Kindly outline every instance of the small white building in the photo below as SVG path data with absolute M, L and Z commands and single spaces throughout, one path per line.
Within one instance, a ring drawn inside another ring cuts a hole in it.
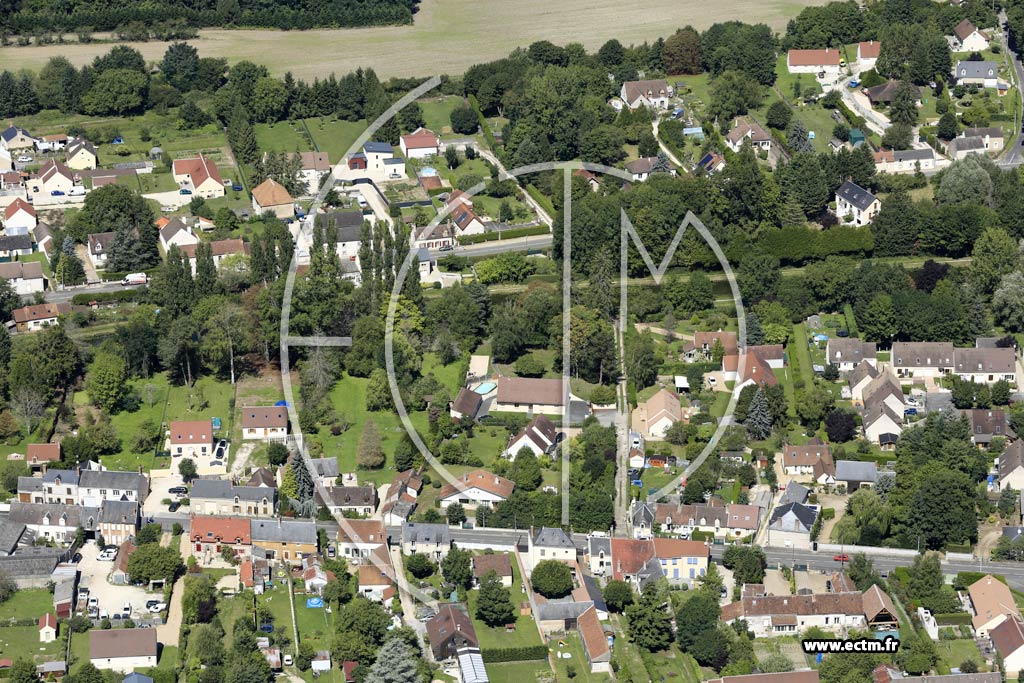
M 478 469 L 462 475 L 455 484 L 449 483 L 440 490 L 439 495 L 440 507 L 445 508 L 455 503 L 459 503 L 465 507 L 474 508 L 481 506 L 493 507 L 498 503 L 505 501 L 512 493 L 515 487 L 515 482 L 487 471 Z
M 519 450 L 526 448 L 532 452 L 536 457 L 553 452 L 562 436 L 553 422 L 546 416 L 542 414 L 532 419 L 523 430 L 511 438 L 503 454 L 513 462 Z
M 880 43 L 875 40 L 858 43 L 857 56 L 857 61 L 860 71 L 866 71 L 874 68 L 880 52 Z
M 196 459 L 201 456 L 210 456 L 213 452 L 214 439 L 211 420 L 197 420 L 193 421 L 171 421 L 168 430 L 168 449 L 173 457 L 181 456 Z
M 4 226 L 6 235 L 29 234 L 30 231 L 34 230 L 38 222 L 35 208 L 30 204 L 20 197 L 16 197 L 4 210 Z
M 570 537 L 560 528 L 542 527 L 538 529 L 531 529 L 527 537 L 528 543 L 528 550 L 525 558 L 527 562 L 527 569 L 530 573 L 539 562 L 552 559 L 570 563 L 576 561 L 577 549 Z
M 173 245 L 180 247 L 191 246 L 197 245 L 200 241 L 197 235 L 177 217 L 169 219 L 163 218 L 157 222 L 158 227 L 161 221 L 166 221 L 159 229 L 160 242 L 165 252 Z
M 287 438 L 288 428 L 288 417 L 287 408 L 283 406 L 247 406 L 241 408 L 242 435 L 245 440 L 282 441 Z
M 300 177 L 306 187 L 307 194 L 311 195 L 315 195 L 319 189 L 322 180 L 331 170 L 331 165 L 327 153 L 323 152 L 310 151 L 300 153 L 301 166 L 300 169 Z
M 421 127 L 412 133 L 400 137 L 400 148 L 403 155 L 408 159 L 417 159 L 440 155 L 441 151 L 441 146 L 439 138 L 434 132 L 425 128 Z
M 985 33 L 980 31 L 969 19 L 965 18 L 954 28 L 951 42 L 951 46 L 954 52 L 981 52 L 989 48 L 989 38 Z
M 815 74 L 822 73 L 836 75 L 840 74 L 840 65 L 841 55 L 838 50 L 828 48 L 826 49 L 792 49 L 787 54 L 787 66 L 789 73 L 810 73 Z
M 126 673 L 139 669 L 155 667 L 157 663 L 157 632 L 155 628 L 136 628 L 130 629 L 119 628 L 106 630 L 89 630 L 89 660 L 95 667 Z

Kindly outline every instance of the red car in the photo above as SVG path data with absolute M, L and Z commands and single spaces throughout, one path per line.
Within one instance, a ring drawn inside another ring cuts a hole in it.
M 846 554 L 838 554 L 834 556 L 834 560 L 838 562 L 848 562 L 850 557 Z

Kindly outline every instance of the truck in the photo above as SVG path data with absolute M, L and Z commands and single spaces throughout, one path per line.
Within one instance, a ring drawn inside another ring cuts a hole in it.
M 148 281 L 148 276 L 144 273 L 131 273 L 124 277 L 121 283 L 123 286 L 136 285 L 145 285 Z

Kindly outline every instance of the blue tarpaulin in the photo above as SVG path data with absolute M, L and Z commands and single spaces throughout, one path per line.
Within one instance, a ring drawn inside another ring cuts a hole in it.
M 322 608 L 324 605 L 322 598 L 318 597 L 314 597 L 306 599 L 306 608 Z
M 288 405 L 286 400 L 282 400 L 275 403 L 275 407 L 285 407 Z

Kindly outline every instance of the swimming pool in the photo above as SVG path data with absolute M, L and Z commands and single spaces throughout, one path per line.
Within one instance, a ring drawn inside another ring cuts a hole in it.
M 484 382 L 474 389 L 474 392 L 481 395 L 485 395 L 491 392 L 496 388 L 496 384 L 493 382 Z

